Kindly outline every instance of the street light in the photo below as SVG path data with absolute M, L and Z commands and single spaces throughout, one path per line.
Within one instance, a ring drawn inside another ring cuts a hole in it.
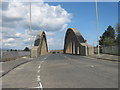
M 98 49 L 97 47 L 98 51 L 97 49 L 98 53 L 98 56 L 100 56 L 100 54 L 99 50 L 100 52 L 99 47 L 99 40 L 98 27 L 98 5 L 97 0 L 96 1 L 96 31 L 97 37 L 97 41 Z
M 32 35 L 32 31 L 31 24 L 31 0 L 30 0 L 30 4 L 29 8 L 30 12 L 29 23 L 29 31 L 31 35 Z M 30 44 L 30 59 L 31 57 L 31 52 L 32 47 L 32 43 L 31 39 L 32 41 L 32 36 L 30 38 L 31 43 Z

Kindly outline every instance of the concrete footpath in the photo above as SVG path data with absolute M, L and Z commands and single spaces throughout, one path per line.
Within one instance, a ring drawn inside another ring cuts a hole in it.
M 112 61 L 115 61 L 120 62 L 120 59 L 119 61 L 120 57 L 120 56 L 107 54 L 100 54 L 100 56 L 99 56 L 96 54 L 89 56 L 90 57 L 100 59 Z
M 26 63 L 32 60 L 31 58 L 27 57 L 23 56 L 25 57 L 18 58 L 18 59 L 6 62 L 0 62 L 0 68 L 1 66 L 0 73 L 0 78 L 6 74 L 10 71 L 19 66 L 22 64 Z

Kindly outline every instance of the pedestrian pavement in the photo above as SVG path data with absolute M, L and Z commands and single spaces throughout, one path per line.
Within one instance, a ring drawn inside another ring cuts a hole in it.
M 116 55 L 104 54 L 99 54 L 101 55 L 95 54 L 88 57 L 90 57 L 100 59 L 106 60 L 115 61 L 119 62 L 120 60 L 119 61 L 120 57 L 120 56 Z
M 32 60 L 33 59 L 26 56 L 23 57 L 15 59 L 17 60 L 13 60 L 6 62 L 0 62 L 0 78 L 6 74 L 10 71 L 19 66 L 22 64 L 26 63 Z

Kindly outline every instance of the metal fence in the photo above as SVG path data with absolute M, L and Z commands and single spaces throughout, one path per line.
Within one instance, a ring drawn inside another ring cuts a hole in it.
M 22 56 L 29 56 L 30 54 L 30 52 L 28 51 L 2 51 L 2 53 L 0 53 L 0 59 L 1 57 L 2 56 L 2 59 L 10 58 L 14 58 Z M 1 54 L 2 54 L 2 55 L 1 55 Z
M 101 46 L 100 51 L 101 53 L 106 54 L 118 55 L 119 50 L 119 46 L 117 45 L 113 45 L 115 46 Z M 94 53 L 97 53 L 97 47 L 94 47 Z

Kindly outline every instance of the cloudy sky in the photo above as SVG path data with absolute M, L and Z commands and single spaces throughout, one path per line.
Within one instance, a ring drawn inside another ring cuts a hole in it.
M 93 45 L 96 44 L 96 29 L 95 24 L 96 19 L 95 16 L 95 2 L 87 2 L 89 3 L 79 2 L 75 3 L 71 2 L 59 2 L 61 3 L 56 2 L 42 3 L 44 2 L 38 3 L 33 3 L 32 1 L 32 34 L 30 34 L 29 29 L 29 3 L 26 2 L 22 3 L 4 2 L 3 1 L 2 6 L 0 9 L 0 13 L 2 14 L 2 18 L 0 20 L 0 24 L 2 21 L 2 25 L 0 26 L 0 30 L 2 30 L 2 44 L 3 48 L 5 48 L 12 49 L 10 48 L 17 49 L 25 49 L 23 48 L 27 46 L 29 47 L 32 41 L 32 45 L 34 42 L 35 37 L 37 33 L 37 32 L 45 30 L 47 37 L 48 48 L 51 50 L 59 49 L 63 49 L 65 33 L 68 27 L 69 28 L 77 28 L 84 37 L 88 42 L 89 43 Z M 117 23 L 118 18 L 117 3 L 113 2 L 115 3 L 98 3 L 99 11 L 99 35 L 100 35 L 104 32 L 108 25 L 112 25 L 114 28 Z M 31 38 L 32 36 L 32 40 Z

